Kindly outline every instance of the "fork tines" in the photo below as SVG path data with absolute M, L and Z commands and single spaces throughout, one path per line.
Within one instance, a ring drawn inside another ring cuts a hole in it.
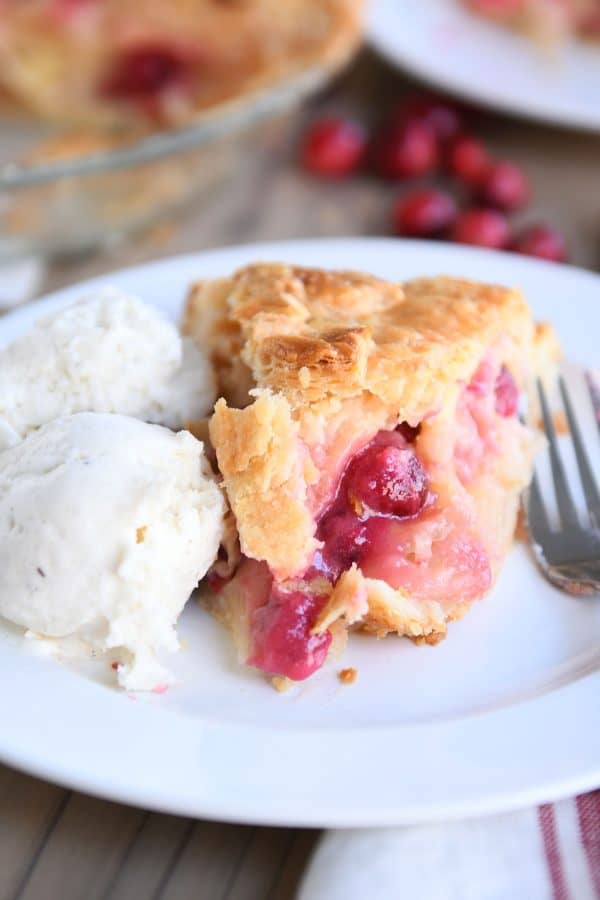
M 550 411 L 545 389 L 539 378 L 537 385 L 545 434 L 548 441 L 549 455 L 558 510 L 562 528 L 581 530 L 582 526 L 573 497 L 559 449 L 555 425 Z M 583 492 L 593 528 L 600 528 L 600 493 L 584 442 L 581 427 L 576 416 L 570 394 L 563 377 L 559 376 L 558 384 L 573 446 Z M 592 373 L 587 372 L 586 382 L 594 411 L 595 419 L 600 431 L 600 389 L 593 379 Z M 545 512 L 538 481 L 536 476 L 532 485 L 531 502 L 534 508 L 532 512 L 541 516 Z

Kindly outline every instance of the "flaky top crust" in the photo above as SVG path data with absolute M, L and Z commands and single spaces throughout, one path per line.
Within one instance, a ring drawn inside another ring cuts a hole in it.
M 530 347 L 534 328 L 526 302 L 517 290 L 446 277 L 423 278 L 401 284 L 354 272 L 334 272 L 276 264 L 255 264 L 240 270 L 230 279 L 197 283 L 190 292 L 183 329 L 208 341 L 228 399 L 231 388 L 231 360 L 242 358 L 249 383 L 284 395 L 294 410 L 335 397 L 339 400 L 369 392 L 406 421 L 415 423 L 444 404 L 448 389 L 469 378 L 487 348 L 503 335 L 517 346 Z
M 218 401 L 209 429 L 226 490 L 237 520 L 242 551 L 249 557 L 266 560 L 278 579 L 289 578 L 303 571 L 316 548 L 316 517 L 327 497 L 327 469 L 337 462 L 338 466 L 382 428 L 392 428 L 402 420 L 414 425 L 436 413 L 453 412 L 457 395 L 491 347 L 519 380 L 525 380 L 524 363 L 530 356 L 534 328 L 529 310 L 519 291 L 448 277 L 419 279 L 401 284 L 354 272 L 334 272 L 277 264 L 261 264 L 244 267 L 230 278 L 196 283 L 189 296 L 183 328 L 210 347 L 225 398 Z

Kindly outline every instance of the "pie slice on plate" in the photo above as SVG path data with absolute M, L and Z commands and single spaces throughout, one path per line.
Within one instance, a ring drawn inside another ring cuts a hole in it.
M 331 272 L 274 264 L 251 265 L 228 278 L 195 283 L 188 300 L 184 328 L 210 345 L 223 392 L 210 423 L 210 435 L 239 536 L 239 556 L 215 567 L 211 608 L 230 628 L 242 660 L 271 674 L 299 681 L 313 674 L 352 625 L 380 636 L 391 632 L 434 644 L 445 635 L 448 622 L 463 615 L 472 603 L 489 593 L 513 538 L 520 492 L 530 479 L 536 439 L 517 417 L 519 394 L 529 380 L 536 331 L 528 306 L 518 291 L 443 276 L 393 284 L 355 272 Z

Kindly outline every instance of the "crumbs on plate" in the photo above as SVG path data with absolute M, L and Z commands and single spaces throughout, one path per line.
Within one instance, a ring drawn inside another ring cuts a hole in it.
M 338 679 L 344 684 L 353 684 L 357 680 L 358 674 L 358 670 L 354 668 L 351 667 L 342 669 L 338 674 Z

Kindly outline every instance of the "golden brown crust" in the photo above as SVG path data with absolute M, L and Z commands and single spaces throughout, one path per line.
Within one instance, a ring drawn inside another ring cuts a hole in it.
M 255 559 L 268 561 L 271 568 L 282 578 L 292 575 L 308 561 L 317 544 L 313 537 L 314 524 L 306 503 L 306 482 L 301 466 L 297 430 L 288 406 L 282 397 L 264 393 L 251 405 L 242 410 L 230 409 L 222 398 L 218 401 L 210 425 L 210 438 L 216 449 L 224 485 L 238 523 L 242 553 Z
M 227 300 L 231 289 L 231 280 L 227 278 L 198 281 L 190 288 L 181 325 L 183 334 L 193 337 L 201 347 L 209 349 L 218 379 L 219 392 L 237 407 L 245 406 L 249 401 L 248 391 L 254 384 L 251 372 L 241 358 L 243 339 L 239 325 L 228 316 Z
M 327 272 L 277 264 L 257 264 L 238 271 L 228 282 L 220 281 L 216 297 L 206 293 L 205 282 L 192 289 L 185 312 L 184 326 L 189 334 L 207 334 L 225 395 L 232 380 L 230 361 L 241 355 L 257 385 L 282 393 L 295 410 L 334 396 L 338 399 L 370 392 L 406 421 L 418 422 L 428 413 L 443 406 L 458 381 L 468 379 L 488 346 L 500 335 L 505 335 L 518 346 L 528 346 L 532 339 L 532 325 L 528 307 L 519 291 L 446 277 L 419 279 L 399 285 L 355 272 Z

